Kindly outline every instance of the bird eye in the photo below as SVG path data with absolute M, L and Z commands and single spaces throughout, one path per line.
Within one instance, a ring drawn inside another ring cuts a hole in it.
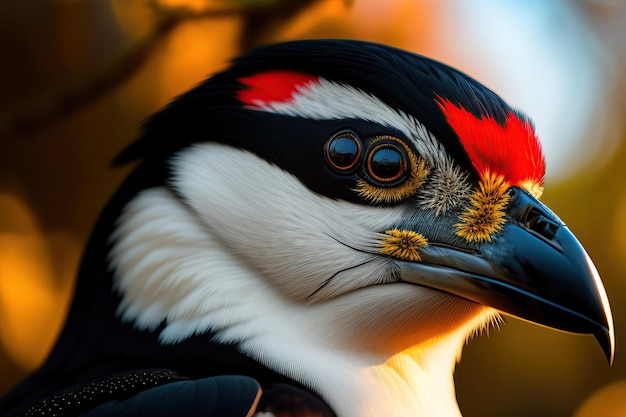
M 340 132 L 329 139 L 325 148 L 326 157 L 331 166 L 336 170 L 342 172 L 346 172 L 351 170 L 357 166 L 359 162 L 361 153 L 361 146 L 360 142 L 352 132 Z
M 367 171 L 371 178 L 378 182 L 387 185 L 392 185 L 404 176 L 406 169 L 406 158 L 404 150 L 392 143 L 383 143 L 376 146 L 371 150 L 367 159 Z

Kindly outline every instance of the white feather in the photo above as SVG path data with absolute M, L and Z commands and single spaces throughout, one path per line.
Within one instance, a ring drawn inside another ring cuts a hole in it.
M 453 367 L 467 336 L 493 316 L 491 310 L 427 288 L 395 282 L 391 260 L 366 252 L 379 231 L 384 230 L 402 215 L 402 208 L 370 207 L 327 199 L 310 191 L 291 175 L 249 153 L 217 144 L 200 144 L 185 150 L 173 161 L 173 184 L 184 203 L 163 187 L 145 190 L 127 206 L 115 234 L 111 258 L 117 291 L 121 294 L 120 316 L 140 329 L 154 329 L 164 321 L 165 325 L 159 336 L 162 344 L 175 344 L 195 334 L 213 331 L 218 341 L 237 343 L 244 354 L 322 394 L 339 416 L 459 416 L 452 379 Z M 333 275 L 316 297 L 309 296 Z

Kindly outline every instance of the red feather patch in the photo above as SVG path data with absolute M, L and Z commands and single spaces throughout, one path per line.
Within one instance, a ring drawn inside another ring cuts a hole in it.
M 543 183 L 543 179 L 545 172 L 545 161 L 540 143 L 530 123 L 517 117 L 514 113 L 510 112 L 504 126 L 500 125 L 493 117 L 478 118 L 461 106 L 457 106 L 449 101 L 440 98 L 438 103 L 448 122 L 460 139 L 474 167 L 482 178 L 489 172 L 502 175 L 507 182 L 512 185 L 521 185 L 531 182 L 539 186 Z
M 304 87 L 312 81 L 316 81 L 318 77 L 306 74 L 290 71 L 277 70 L 277 71 L 262 72 L 254 75 L 238 79 L 238 81 L 248 87 L 238 91 L 238 99 L 245 104 L 250 106 L 257 107 L 270 103 L 289 101 L 298 88 Z

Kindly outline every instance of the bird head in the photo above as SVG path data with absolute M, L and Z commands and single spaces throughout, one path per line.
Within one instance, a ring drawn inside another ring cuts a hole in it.
M 121 155 L 120 161 L 142 157 L 167 161 L 166 183 L 202 225 L 241 263 L 283 300 L 304 305 L 320 305 L 345 298 L 359 316 L 382 322 L 387 311 L 397 321 L 394 311 L 407 303 L 416 315 L 401 317 L 402 328 L 412 328 L 412 343 L 434 337 L 478 315 L 484 321 L 496 311 L 569 332 L 594 334 L 611 361 L 614 348 L 613 324 L 607 297 L 594 265 L 567 226 L 540 201 L 545 167 L 541 146 L 529 119 L 476 81 L 438 62 L 385 46 L 349 41 L 304 41 L 259 48 L 183 96 L 149 121 L 144 136 Z M 121 271 L 118 285 L 128 306 L 134 302 L 123 291 L 132 280 Z M 138 261 L 134 258 L 115 264 L 127 269 Z
M 459 351 L 470 334 L 496 320 L 501 313 L 563 331 L 595 335 L 610 362 L 614 351 L 614 331 L 608 299 L 596 269 L 579 242 L 561 220 L 540 201 L 546 162 L 531 121 L 477 81 L 441 63 L 387 46 L 357 41 L 320 40 L 285 43 L 256 49 L 174 101 L 147 121 L 142 136 L 119 156 L 118 163 L 142 160 L 105 210 L 84 258 L 69 320 L 49 363 L 66 370 L 70 350 L 75 357 L 87 357 L 78 368 L 82 373 L 96 351 L 109 356 L 118 365 L 123 357 L 155 365 L 150 359 L 194 357 L 194 365 L 185 369 L 196 374 L 234 371 L 226 365 L 233 355 L 220 354 L 215 345 L 228 346 L 275 372 L 312 389 L 332 404 L 338 415 L 367 414 L 362 405 L 384 396 L 369 414 L 380 415 L 406 401 L 423 410 L 443 390 L 456 413 L 451 374 Z M 370 385 L 399 388 L 401 395 L 384 394 Z M 108 314 L 112 324 L 84 325 Z M 100 301 L 112 287 L 116 298 Z M 97 344 L 98 348 L 75 348 L 81 343 Z M 408 366 L 400 352 L 411 352 Z M 204 360 L 216 356 L 211 370 Z

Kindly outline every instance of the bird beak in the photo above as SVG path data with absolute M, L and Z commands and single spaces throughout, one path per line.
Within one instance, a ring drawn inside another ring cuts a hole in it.
M 502 312 L 534 323 L 569 332 L 595 335 L 611 365 L 613 360 L 615 344 L 612 316 L 607 296 L 597 270 L 582 246 L 561 220 L 545 206 L 521 189 L 513 186 L 510 190 L 511 197 L 507 211 L 509 220 L 499 235 L 493 241 L 482 244 L 476 252 L 469 252 L 465 249 L 442 245 L 430 244 L 421 248 L 419 262 L 398 261 L 402 279 L 408 282 L 434 288 L 496 309 Z

